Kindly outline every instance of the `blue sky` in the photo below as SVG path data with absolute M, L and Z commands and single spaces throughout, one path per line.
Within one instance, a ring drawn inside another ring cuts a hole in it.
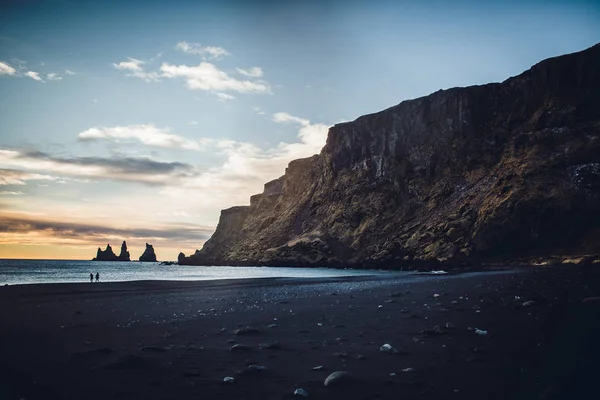
M 289 1 L 237 2 L 231 1 L 173 2 L 11 1 L 0 4 L 0 225 L 0 257 L 92 258 L 96 247 L 126 239 L 140 255 L 147 240 L 155 245 L 160 259 L 174 259 L 179 251 L 190 252 L 200 247 L 216 226 L 220 209 L 247 202 L 250 195 L 261 191 L 263 183 L 282 174 L 289 160 L 317 153 L 324 143 L 328 127 L 444 88 L 501 81 L 546 58 L 585 49 L 600 41 L 600 5 L 590 1 L 367 1 Z

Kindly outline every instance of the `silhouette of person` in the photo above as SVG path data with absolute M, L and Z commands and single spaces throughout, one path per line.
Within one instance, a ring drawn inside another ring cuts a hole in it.
M 99 281 L 100 276 L 98 272 L 96 274 L 96 282 L 100 282 Z
M 92 273 L 90 273 L 90 282 L 93 283 L 93 280 L 94 278 Z

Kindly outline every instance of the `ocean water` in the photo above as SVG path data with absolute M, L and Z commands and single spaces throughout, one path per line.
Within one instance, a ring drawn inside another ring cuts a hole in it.
M 385 271 L 318 268 L 260 267 L 215 267 L 197 266 L 161 265 L 157 263 L 123 262 L 101 262 L 66 260 L 34 260 L 0 259 L 0 285 L 11 284 L 55 283 L 76 282 L 89 282 L 89 275 L 99 273 L 101 282 L 129 281 L 142 280 L 183 280 L 188 281 L 226 279 L 240 279 L 270 277 L 288 277 L 317 278 L 351 276 L 378 275 L 396 276 L 407 273 Z

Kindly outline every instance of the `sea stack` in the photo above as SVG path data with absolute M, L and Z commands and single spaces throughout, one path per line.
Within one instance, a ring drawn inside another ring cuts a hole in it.
M 142 262 L 155 262 L 157 261 L 156 254 L 155 254 L 153 246 L 147 243 L 146 244 L 146 248 L 143 254 L 140 256 L 139 261 Z
M 128 250 L 127 251 L 127 246 L 126 241 L 123 241 L 121 248 L 121 251 L 119 257 L 118 255 L 118 260 L 121 261 L 130 261 L 130 254 Z
M 113 252 L 112 248 L 109 243 L 104 251 L 100 247 L 99 246 L 96 257 L 91 260 L 94 261 L 130 261 L 130 254 L 127 249 L 126 241 L 122 241 L 121 250 L 119 257 Z
M 104 251 L 99 247 L 97 251 L 97 256 L 91 260 L 94 261 L 118 261 L 118 258 L 115 253 L 114 253 L 110 244 L 106 244 L 108 245 Z

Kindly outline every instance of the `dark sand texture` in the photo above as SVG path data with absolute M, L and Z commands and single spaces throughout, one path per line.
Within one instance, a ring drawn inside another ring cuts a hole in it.
M 145 282 L 11 286 L 0 288 L 0 399 L 291 399 L 296 388 L 304 388 L 313 399 L 597 399 L 596 379 L 600 370 L 600 301 L 581 302 L 585 297 L 600 296 L 600 273 L 592 269 L 574 268 L 545 269 L 436 276 L 414 276 L 402 279 L 362 278 L 321 280 L 277 279 L 207 282 Z M 334 371 L 347 371 L 353 379 L 336 387 L 324 387 L 323 381 Z M 386 343 L 397 349 L 397 354 L 383 353 L 379 348 Z M 225 376 L 235 377 L 235 383 L 228 385 L 221 383 Z M 484 337 L 467 328 L 478 328 L 489 332 Z M 526 301 L 535 301 L 534 305 L 522 306 Z M 248 365 L 266 366 L 266 370 Z

